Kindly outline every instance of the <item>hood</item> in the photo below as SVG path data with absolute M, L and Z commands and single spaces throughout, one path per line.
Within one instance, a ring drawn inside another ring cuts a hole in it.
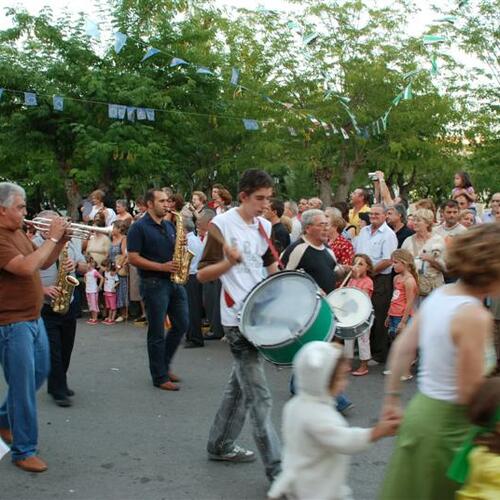
M 331 376 L 343 351 L 341 347 L 327 342 L 314 341 L 308 343 L 298 351 L 293 361 L 293 368 L 296 379 L 297 393 L 318 397 L 326 397 L 331 398 L 330 391 L 330 382 Z

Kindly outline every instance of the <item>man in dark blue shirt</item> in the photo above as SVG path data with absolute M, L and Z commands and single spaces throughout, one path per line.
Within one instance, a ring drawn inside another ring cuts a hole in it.
M 170 278 L 172 272 L 178 271 L 178 264 L 172 260 L 174 252 L 176 236 L 175 225 L 163 219 L 167 212 L 167 195 L 161 190 L 151 189 L 146 194 L 147 211 L 144 216 L 132 225 L 128 233 L 127 244 L 129 262 L 139 269 L 141 295 L 145 303 L 148 322 L 147 340 L 150 370 L 154 385 L 160 389 L 175 391 L 179 390 L 178 378 L 170 372 L 170 364 L 184 334 L 188 327 L 188 307 L 186 291 L 183 286 L 173 283 Z M 173 326 L 165 336 L 164 321 L 167 314 Z

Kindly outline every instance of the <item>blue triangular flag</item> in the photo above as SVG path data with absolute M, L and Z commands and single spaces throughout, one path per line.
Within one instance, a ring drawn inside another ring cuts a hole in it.
M 155 121 L 155 110 L 153 109 L 149 109 L 149 108 L 145 110 L 148 122 L 149 121 Z
M 118 55 L 126 43 L 128 36 L 123 33 L 119 32 L 115 32 L 114 36 L 115 36 L 114 50 Z
M 214 75 L 214 73 L 209 69 L 205 67 L 199 66 L 196 72 L 198 74 Z
M 85 31 L 87 36 L 98 39 L 100 38 L 100 31 L 98 25 L 98 24 L 93 21 L 88 19 L 86 22 Z
M 303 42 L 305 45 L 309 45 L 316 41 L 316 40 L 319 36 L 319 33 L 315 32 L 313 33 L 311 33 L 303 37 Z
M 59 111 L 63 111 L 64 107 L 64 101 L 63 97 L 59 96 L 53 96 L 53 106 L 54 110 Z
M 135 121 L 135 114 L 136 108 L 134 107 L 127 107 L 127 119 L 130 121 Z
M 38 105 L 37 101 L 37 97 L 35 93 L 27 92 L 25 92 L 24 95 L 24 104 L 28 106 L 36 106 Z
M 118 110 L 116 105 L 114 104 L 108 104 L 108 117 L 111 119 L 117 119 L 118 117 Z
M 149 48 L 145 55 L 143 57 L 141 61 L 142 62 L 159 53 L 160 51 L 161 50 L 152 47 L 150 48 Z
M 174 57 L 171 61 L 169 66 L 172 68 L 180 65 L 188 65 L 188 62 L 180 58 Z
M 257 121 L 252 119 L 242 119 L 243 123 L 246 130 L 254 131 L 259 129 L 259 125 Z
M 125 118 L 127 107 L 123 105 L 117 105 L 117 111 L 118 119 L 122 120 Z
M 238 85 L 240 76 L 240 70 L 236 68 L 233 67 L 232 70 L 231 74 L 231 78 L 230 83 L 235 86 Z
M 290 20 L 290 21 L 287 22 L 287 27 L 290 29 L 296 29 L 300 28 L 300 25 L 295 21 Z
M 137 120 L 146 120 L 147 116 L 146 117 L 146 112 L 144 108 L 137 108 L 136 111 Z

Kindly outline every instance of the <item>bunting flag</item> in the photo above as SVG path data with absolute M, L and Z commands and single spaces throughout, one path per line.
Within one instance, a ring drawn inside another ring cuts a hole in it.
M 146 116 L 147 120 L 150 121 L 155 121 L 155 110 L 153 109 L 147 108 L 146 110 L 145 108 Z
M 117 105 L 117 118 L 121 120 L 125 119 L 127 107 L 123 105 Z
M 403 100 L 411 100 L 412 98 L 412 92 L 411 83 L 409 83 L 404 90 L 403 95 Z
M 445 23 L 454 24 L 457 20 L 458 18 L 455 16 L 453 16 L 449 15 L 451 16 L 446 16 L 442 18 L 437 19 L 433 22 L 438 23 Z
M 307 46 L 312 44 L 316 41 L 319 36 L 319 33 L 316 32 L 305 35 L 303 38 L 303 44 Z
M 108 104 L 108 117 L 111 119 L 117 119 L 118 117 L 118 113 L 117 106 L 113 104 Z
M 231 78 L 230 82 L 233 86 L 237 86 L 239 82 L 240 74 L 240 70 L 234 67 L 233 66 L 231 73 Z
M 469 3 L 469 0 L 459 0 L 458 5 L 459 8 L 461 8 L 465 6 Z
M 64 101 L 63 97 L 59 96 L 53 96 L 53 109 L 56 111 L 63 111 L 64 107 Z
M 1 101 L 2 96 L 4 92 L 4 88 L 0 88 L 0 99 Z
M 259 125 L 257 121 L 252 119 L 243 119 L 243 124 L 246 130 L 253 131 L 255 131 L 259 129 Z
M 180 58 L 174 57 L 171 61 L 169 65 L 170 68 L 176 67 L 182 65 L 186 65 L 190 64 L 186 61 Z
M 300 29 L 300 25 L 296 22 L 292 20 L 291 20 L 287 22 L 287 27 L 290 29 Z
M 214 73 L 206 67 L 199 66 L 196 72 L 198 74 L 202 74 L 214 76 Z
M 143 62 L 148 59 L 157 54 L 160 53 L 160 50 L 152 47 L 150 47 L 145 54 L 142 59 L 141 62 Z
M 127 107 L 126 111 L 128 120 L 134 122 L 135 120 L 135 116 L 136 108 L 134 107 Z
M 35 93 L 29 92 L 24 92 L 24 104 L 27 106 L 36 106 L 38 105 L 37 101 L 37 97 Z
M 399 94 L 393 99 L 392 104 L 395 106 L 397 106 L 403 97 L 404 93 L 402 92 Z
M 136 114 L 137 120 L 145 120 L 147 119 L 146 112 L 144 108 L 137 108 L 136 110 Z
M 337 128 L 332 124 L 334 123 L 331 123 L 329 124 L 331 129 L 333 133 L 334 134 L 338 134 L 339 132 Z
M 422 39 L 424 45 L 428 45 L 442 43 L 446 41 L 446 37 L 438 35 L 424 35 Z
M 124 33 L 119 32 L 115 32 L 114 34 L 115 38 L 114 49 L 116 54 L 119 54 L 125 45 L 128 38 Z
M 406 73 L 403 75 L 403 79 L 407 80 L 405 79 L 411 78 L 418 74 L 421 70 L 420 69 L 417 69 L 410 71 Z
M 100 39 L 100 31 L 97 23 L 89 19 L 87 19 L 85 27 L 85 31 L 86 35 L 92 38 Z
M 345 129 L 341 127 L 340 130 L 342 135 L 345 140 L 348 140 L 349 139 L 349 135 Z
M 438 72 L 437 58 L 436 55 L 433 55 L 431 59 L 431 76 L 437 76 Z

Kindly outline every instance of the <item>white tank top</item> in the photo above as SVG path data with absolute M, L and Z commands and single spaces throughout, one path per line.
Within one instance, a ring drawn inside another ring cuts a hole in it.
M 477 298 L 471 296 L 449 295 L 444 292 L 448 287 L 444 286 L 434 291 L 422 304 L 420 311 L 419 345 L 420 351 L 420 367 L 418 377 L 419 390 L 425 395 L 432 398 L 445 401 L 454 402 L 458 400 L 456 373 L 457 349 L 452 340 L 450 328 L 451 322 L 462 306 L 472 304 L 482 304 Z

